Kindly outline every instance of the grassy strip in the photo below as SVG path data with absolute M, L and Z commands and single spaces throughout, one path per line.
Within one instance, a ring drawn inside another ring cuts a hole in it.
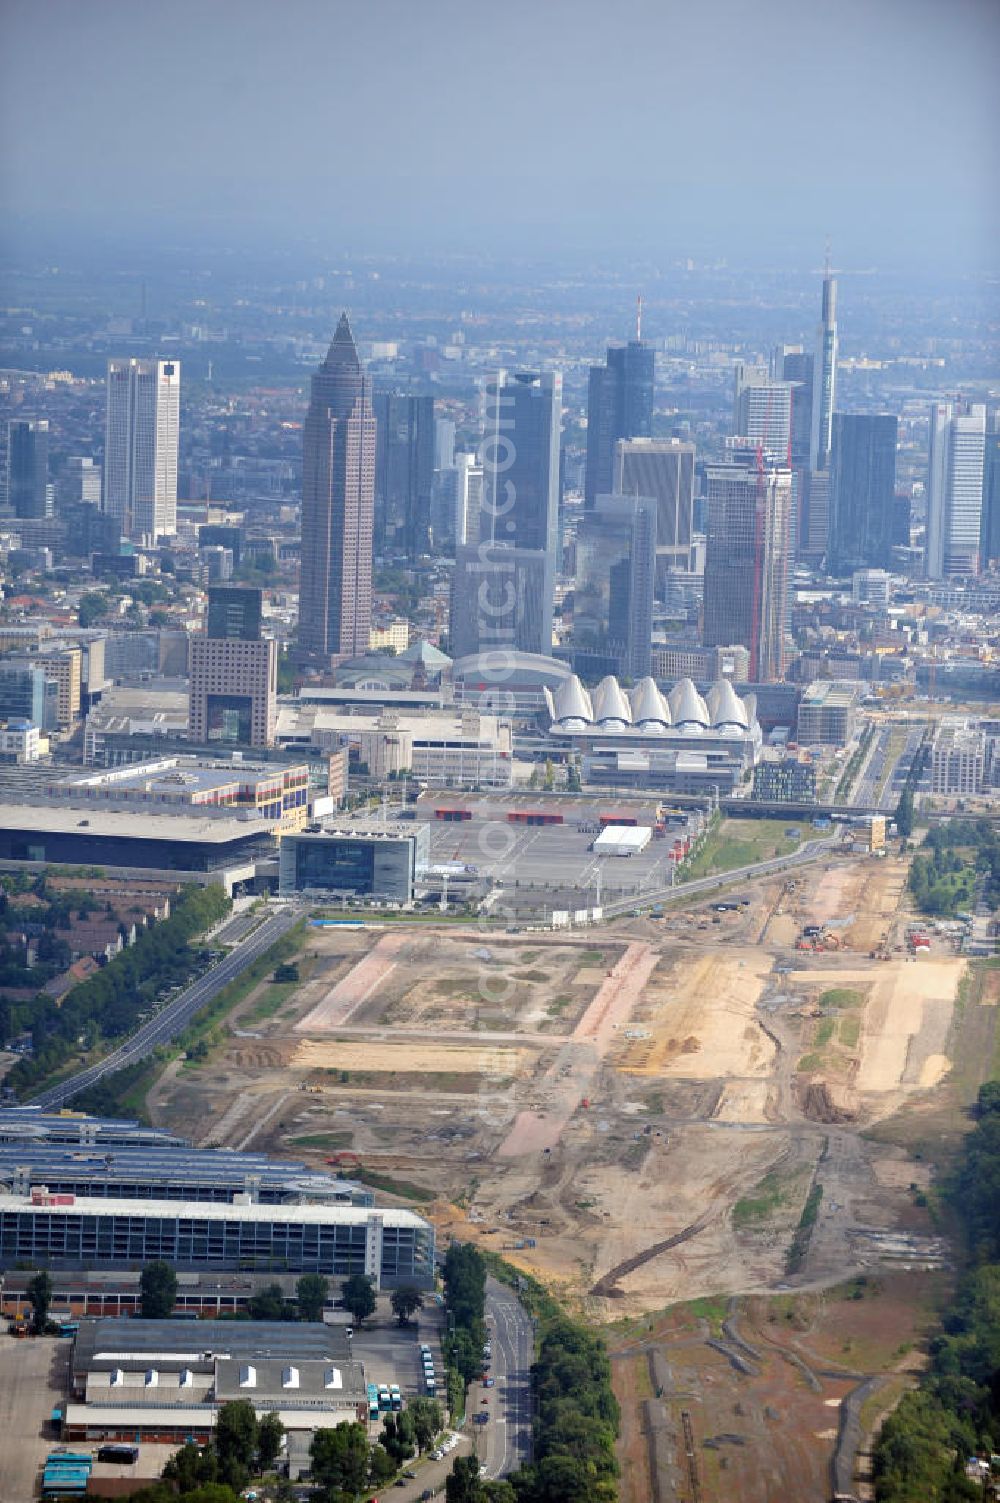
M 823 1195 L 823 1186 L 814 1182 L 808 1196 L 786 1258 L 786 1274 L 794 1274 L 800 1269 L 807 1253 L 813 1229 L 817 1219 Z
M 304 1147 L 318 1149 L 335 1150 L 350 1149 L 353 1138 L 353 1134 L 349 1131 L 311 1133 L 293 1137 L 288 1140 L 291 1145 L 298 1147 Z
M 788 1185 L 776 1171 L 769 1171 L 755 1188 L 756 1194 L 742 1198 L 735 1203 L 732 1214 L 732 1224 L 738 1228 L 754 1224 L 769 1219 L 774 1212 L 788 1203 Z
M 856 1017 L 845 1017 L 840 1021 L 839 1041 L 845 1047 L 853 1050 L 858 1044 L 860 1033 L 860 1019 Z
M 366 1168 L 362 1166 L 345 1174 L 346 1178 L 357 1181 L 384 1192 L 423 1203 L 429 1203 L 437 1197 L 435 1192 L 417 1184 L 402 1180 L 397 1180 L 386 1174 Z
M 862 993 L 848 988 L 834 988 L 824 991 L 819 998 L 820 1007 L 836 1007 L 851 1008 L 860 1005 L 864 999 Z
M 817 1049 L 822 1049 L 832 1040 L 835 1027 L 835 1021 L 832 1017 L 821 1020 L 817 1028 L 814 1041 L 814 1047 Z
M 748 820 L 741 821 L 741 832 L 738 836 L 728 827 L 733 822 L 727 821 L 713 829 L 696 851 L 685 860 L 679 873 L 682 882 L 724 873 L 732 869 L 790 854 L 800 843 L 800 832 L 794 839 L 785 835 L 784 830 L 793 826 L 788 820 Z

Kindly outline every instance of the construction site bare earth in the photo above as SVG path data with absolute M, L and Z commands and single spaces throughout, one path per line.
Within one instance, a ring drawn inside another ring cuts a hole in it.
M 300 962 L 302 983 L 274 1006 L 264 982 L 241 1006 L 205 1063 L 173 1065 L 150 1100 L 155 1120 L 199 1130 L 201 1142 L 265 1148 L 367 1177 L 383 1191 L 415 1199 L 441 1230 L 495 1248 L 621 1337 L 623 1396 L 650 1354 L 630 1333 L 677 1303 L 733 1295 L 813 1298 L 853 1277 L 943 1268 L 945 1251 L 929 1222 L 914 1215 L 914 1196 L 927 1182 L 926 1165 L 877 1129 L 903 1112 L 932 1110 L 952 1071 L 957 999 L 967 966 L 942 937 L 915 959 L 908 944 L 903 860 L 836 859 L 737 889 L 749 902 L 716 912 L 718 898 L 581 932 L 487 933 L 455 925 L 309 930 Z M 625 1497 L 655 1497 L 648 1427 L 630 1437 L 627 1415 L 624 1445 L 637 1481 Z M 830 1459 L 829 1426 L 815 1422 L 807 1466 L 792 1468 L 804 1499 Z M 702 1331 L 696 1340 L 721 1372 L 733 1373 Z M 645 1376 L 633 1396 L 640 1407 L 661 1384 Z M 772 1497 L 745 1481 L 732 1497 Z M 777 1365 L 789 1383 L 808 1382 L 783 1360 Z

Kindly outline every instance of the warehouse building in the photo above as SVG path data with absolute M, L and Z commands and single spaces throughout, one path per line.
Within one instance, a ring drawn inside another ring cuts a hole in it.
M 270 1205 L 249 1202 L 247 1197 L 229 1204 L 46 1194 L 35 1190 L 28 1195 L 0 1194 L 0 1258 L 5 1266 L 117 1270 L 138 1268 L 160 1258 L 178 1270 L 293 1274 L 314 1272 L 338 1279 L 365 1273 L 379 1288 L 410 1284 L 426 1289 L 433 1286 L 434 1230 L 422 1217 L 403 1209 L 310 1204 Z
M 204 1444 L 211 1436 L 221 1404 L 249 1398 L 258 1416 L 276 1411 L 289 1437 L 290 1447 L 316 1429 L 368 1418 L 367 1395 L 363 1365 L 351 1359 L 350 1342 L 343 1328 L 310 1323 L 200 1321 L 196 1324 L 150 1320 L 101 1320 L 82 1320 L 71 1355 L 70 1394 L 63 1421 L 63 1439 L 81 1441 L 153 1441 L 179 1443 L 191 1439 Z

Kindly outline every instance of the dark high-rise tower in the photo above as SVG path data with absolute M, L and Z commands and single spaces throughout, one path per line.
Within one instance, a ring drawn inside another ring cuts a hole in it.
M 590 370 L 588 400 L 587 456 L 585 484 L 585 500 L 588 507 L 593 507 L 597 495 L 612 492 L 615 446 L 619 439 L 651 437 L 654 387 L 654 350 L 638 337 L 624 346 L 613 346 L 608 349 L 605 366 L 592 366 Z
M 558 489 L 562 378 L 558 373 L 503 372 L 487 386 L 483 444 L 480 453 L 483 470 L 482 504 L 478 517 L 468 519 L 468 546 L 458 548 L 453 578 L 451 631 L 453 656 L 506 647 L 548 655 L 551 651 L 555 584 L 559 548 Z
M 7 483 L 8 504 L 18 518 L 31 519 L 45 518 L 49 514 L 48 479 L 49 427 L 47 420 L 29 420 L 17 419 L 8 422 Z
M 780 680 L 784 671 L 784 643 L 787 612 L 788 541 L 792 501 L 792 474 L 789 468 L 766 466 L 759 450 L 734 440 L 727 447 L 728 463 L 707 467 L 708 520 L 704 588 L 704 642 L 707 647 L 741 644 L 750 650 L 750 677 L 756 681 Z
M 300 655 L 318 662 L 351 657 L 368 651 L 370 631 L 376 431 L 369 379 L 361 365 L 346 313 L 340 319 L 326 358 L 312 379 L 311 399 L 304 426 L 302 537 L 298 640 Z
M 372 402 L 377 424 L 375 482 L 375 535 L 377 548 L 389 540 L 404 548 L 411 559 L 430 549 L 430 511 L 434 477 L 435 425 L 433 396 L 391 392 L 376 392 Z
M 865 567 L 888 568 L 891 561 L 898 422 L 896 416 L 835 413 L 833 421 L 827 563 L 830 572 L 841 575 Z
M 245 586 L 212 586 L 208 592 L 207 634 L 210 638 L 249 641 L 259 641 L 261 637 L 262 605 L 262 590 Z

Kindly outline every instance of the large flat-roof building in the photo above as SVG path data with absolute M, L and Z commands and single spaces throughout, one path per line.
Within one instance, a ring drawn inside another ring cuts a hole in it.
M 63 1421 L 64 1440 L 111 1440 L 206 1441 L 211 1436 L 221 1404 L 248 1398 L 259 1416 L 274 1411 L 291 1434 L 368 1418 L 364 1368 L 352 1359 L 344 1329 L 321 1324 L 244 1321 L 200 1321 L 196 1324 L 153 1320 L 83 1319 L 71 1355 L 69 1399 Z
M 370 1276 L 378 1288 L 412 1284 L 425 1289 L 433 1286 L 434 1232 L 430 1224 L 414 1213 L 403 1209 L 308 1204 L 210 1203 L 100 1197 L 48 1196 L 35 1192 L 29 1195 L 0 1194 L 0 1258 L 4 1263 L 39 1268 L 126 1270 L 160 1259 L 183 1271 L 314 1272 L 342 1280 L 356 1273 Z
M 112 806 L 161 809 L 245 810 L 266 819 L 276 820 L 281 831 L 299 829 L 307 822 L 309 799 L 309 767 L 304 763 L 284 765 L 229 759 L 212 759 L 189 756 L 170 756 L 83 775 L 73 775 L 49 787 L 52 797 Z
M 198 1148 L 171 1134 L 133 1122 L 46 1113 L 31 1107 L 0 1109 L 0 1187 L 17 1194 L 49 1193 L 102 1198 L 235 1203 L 244 1196 L 259 1204 L 373 1205 L 373 1193 L 361 1184 L 307 1167 L 304 1163 L 273 1159 L 263 1154 L 226 1149 Z
M 352 713 L 346 708 L 328 708 L 306 704 L 280 707 L 277 738 L 289 751 L 308 746 L 334 750 L 346 745 L 375 778 L 407 769 L 415 780 L 437 786 L 474 787 L 510 787 L 512 780 L 512 745 L 510 721 L 494 714 L 481 714 L 473 709 L 407 710 L 394 708 L 383 713 Z
M 171 873 L 202 881 L 222 881 L 227 885 L 254 877 L 257 861 L 274 855 L 279 822 L 227 810 L 176 811 L 171 809 L 148 810 L 138 819 L 134 807 L 96 808 L 84 798 L 63 800 L 40 796 L 13 802 L 7 794 L 0 803 L 0 859 L 40 864 L 65 863 Z
M 279 890 L 283 896 L 303 892 L 340 893 L 384 899 L 404 905 L 412 904 L 418 878 L 430 863 L 429 828 L 425 825 L 414 825 L 405 829 L 315 829 L 288 836 L 281 842 Z

